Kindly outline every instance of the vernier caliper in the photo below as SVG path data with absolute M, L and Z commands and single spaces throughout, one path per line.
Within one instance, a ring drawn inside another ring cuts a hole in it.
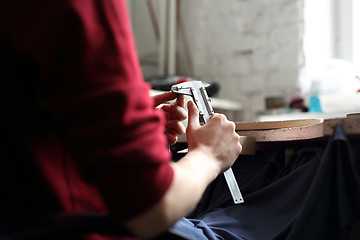
M 199 111 L 200 116 L 202 116 L 204 123 L 208 122 L 214 112 L 212 107 L 210 103 L 211 99 L 208 96 L 205 88 L 211 84 L 204 83 L 200 81 L 190 81 L 174 85 L 171 87 L 171 91 L 175 93 L 187 95 L 191 96 L 197 107 Z M 229 169 L 224 172 L 224 175 L 235 204 L 243 203 L 244 201 L 241 193 L 232 170 L 230 167 Z

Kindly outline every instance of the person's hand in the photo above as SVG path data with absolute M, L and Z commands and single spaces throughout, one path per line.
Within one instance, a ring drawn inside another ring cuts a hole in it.
M 150 239 L 168 228 L 195 208 L 207 187 L 216 177 L 221 172 L 229 168 L 233 163 L 241 151 L 241 146 L 239 142 L 239 137 L 235 132 L 235 124 L 227 120 L 225 116 L 220 114 L 214 114 L 207 124 L 201 126 L 199 122 L 199 113 L 194 103 L 190 101 L 188 107 L 189 120 L 187 129 L 189 152 L 178 161 L 169 163 L 174 172 L 171 185 L 160 200 L 149 210 L 141 214 L 130 220 L 125 222 L 125 226 L 142 238 Z M 175 116 L 177 112 L 181 112 L 180 116 L 183 118 L 183 110 L 173 110 L 183 108 L 184 103 L 182 97 L 179 96 L 177 103 L 172 106 L 165 107 L 164 111 Z M 155 103 L 158 104 L 165 102 L 163 99 L 168 99 L 169 95 L 163 96 L 159 96 Z
M 188 102 L 188 113 L 189 117 L 188 121 L 187 134 L 188 146 L 189 152 L 193 150 L 199 150 L 209 155 L 209 159 L 214 159 L 217 163 L 220 171 L 222 172 L 228 169 L 234 162 L 239 155 L 242 149 L 242 147 L 239 141 L 240 137 L 235 131 L 235 123 L 231 121 L 228 121 L 225 115 L 215 113 L 207 123 L 201 126 L 199 122 L 199 112 L 194 103 L 192 102 Z
M 174 145 L 178 139 L 178 135 L 186 134 L 185 133 L 186 130 L 184 126 L 181 122 L 187 118 L 187 113 L 184 108 L 185 103 L 184 96 L 180 94 L 178 94 L 171 92 L 164 93 L 153 96 L 155 108 L 162 103 L 161 109 L 165 112 L 166 122 L 165 129 L 166 127 L 165 133 L 167 137 L 169 145 Z M 171 104 L 164 104 L 165 103 L 171 100 L 173 100 L 176 98 L 175 102 Z

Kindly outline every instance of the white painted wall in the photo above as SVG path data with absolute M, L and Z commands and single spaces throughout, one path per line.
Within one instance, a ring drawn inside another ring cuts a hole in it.
M 199 0 L 195 1 L 184 1 L 181 10 L 189 46 L 191 50 L 192 68 L 187 66 L 183 51 L 179 53 L 180 59 L 179 73 L 185 74 L 190 73 L 208 82 L 221 82 L 221 89 L 219 97 L 242 102 L 246 109 L 245 120 L 254 120 L 256 112 L 264 110 L 265 96 L 283 96 L 288 99 L 299 94 L 297 85 L 299 70 L 303 64 L 302 38 L 303 34 L 303 0 L 287 0 L 258 0 L 248 1 L 228 0 L 218 1 Z
M 299 70 L 303 64 L 303 0 L 254 0 L 250 1 L 232 0 L 213 1 L 205 0 L 181 0 L 181 19 L 178 43 L 178 63 L 177 74 L 190 75 L 201 79 L 206 82 L 217 82 L 221 84 L 221 89 L 217 97 L 241 102 L 245 108 L 245 120 L 254 120 L 257 112 L 263 110 L 265 106 L 265 96 L 283 96 L 288 99 L 298 94 L 298 80 Z M 133 21 L 140 57 L 151 53 L 156 46 L 152 40 L 147 40 L 143 27 L 146 31 L 150 28 L 148 16 L 137 13 Z M 146 5 L 144 0 L 129 0 L 134 3 Z M 149 75 L 148 69 L 144 68 L 144 74 Z M 141 26 L 140 21 L 144 22 L 145 17 L 145 25 Z M 156 5 L 157 0 L 152 0 Z M 132 12 L 136 12 L 133 7 Z M 150 38 L 155 38 L 149 34 Z

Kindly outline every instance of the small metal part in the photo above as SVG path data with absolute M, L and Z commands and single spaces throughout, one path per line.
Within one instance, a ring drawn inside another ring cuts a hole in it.
M 172 92 L 185 95 L 188 95 L 192 97 L 194 102 L 199 110 L 199 113 L 202 117 L 204 122 L 207 123 L 211 117 L 214 113 L 213 109 L 210 103 L 211 101 L 207 94 L 205 87 L 209 86 L 211 84 L 204 83 L 200 81 L 191 81 L 189 82 L 185 82 L 171 86 L 171 90 Z M 224 175 L 235 204 L 243 203 L 244 201 L 241 193 L 232 170 L 230 167 L 228 170 L 224 172 Z

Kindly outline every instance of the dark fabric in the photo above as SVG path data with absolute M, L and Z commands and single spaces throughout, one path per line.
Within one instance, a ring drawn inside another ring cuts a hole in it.
M 260 152 L 253 156 L 241 156 L 234 165 L 233 169 L 245 200 L 244 204 L 236 205 L 232 204 L 232 200 L 222 176 L 218 177 L 209 187 L 198 207 L 190 214 L 188 219 L 182 219 L 173 227 L 178 231 L 187 233 L 190 239 L 251 239 L 258 240 L 279 239 L 293 240 L 302 239 L 349 239 L 353 223 L 359 221 L 360 215 L 360 155 L 360 140 L 348 140 L 341 127 L 337 126 L 331 139 L 326 142 L 313 142 L 304 144 L 294 152 L 286 165 L 282 165 L 285 159 L 283 146 L 277 145 L 268 150 Z
M 289 230 L 288 239 L 294 240 L 299 239 L 349 239 L 351 226 L 355 222 L 360 220 L 360 170 L 359 147 L 360 141 L 356 141 L 350 142 L 346 137 L 339 124 L 338 125 L 331 140 L 327 146 L 323 155 L 320 160 L 316 174 L 306 196 L 304 203 L 301 207 L 300 212 L 294 223 Z
M 259 152 L 255 155 L 241 155 L 235 162 L 232 168 L 241 191 L 243 195 L 247 195 L 267 185 L 272 181 L 274 177 L 284 166 L 285 159 L 284 150 L 284 144 L 275 144 L 274 148 Z M 223 174 L 220 174 L 218 178 L 209 185 L 197 207 L 192 213 L 188 215 L 188 218 L 194 218 L 202 215 L 209 211 L 213 211 L 214 209 L 227 207 L 233 204 L 233 200 L 231 196 Z

